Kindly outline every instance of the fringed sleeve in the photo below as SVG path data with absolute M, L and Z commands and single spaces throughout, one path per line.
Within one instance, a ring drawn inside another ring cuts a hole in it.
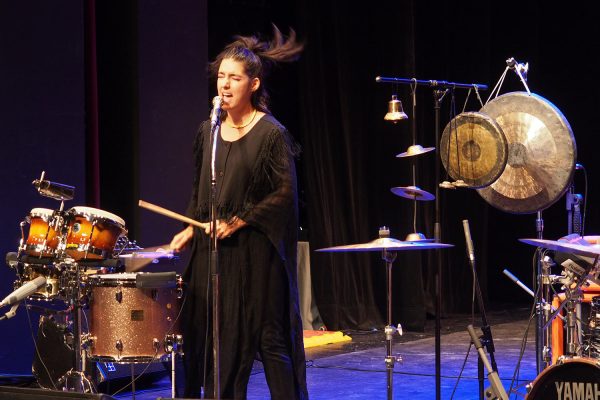
M 259 161 L 255 166 L 246 197 L 245 212 L 239 217 L 249 224 L 258 228 L 267 235 L 283 259 L 290 256 L 289 251 L 289 244 L 290 230 L 295 230 L 296 218 L 297 198 L 296 193 L 297 187 L 294 161 L 294 157 L 297 153 L 297 148 L 287 130 L 280 125 L 275 125 L 268 134 L 259 154 Z

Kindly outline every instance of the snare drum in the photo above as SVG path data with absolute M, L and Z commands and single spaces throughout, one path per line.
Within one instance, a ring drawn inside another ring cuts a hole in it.
M 66 253 L 75 260 L 86 259 L 101 260 L 111 256 L 118 238 L 127 233 L 124 220 L 114 214 L 101 210 L 89 207 L 74 207 L 68 211 L 68 230 L 66 242 Z
M 120 273 L 114 274 L 92 275 L 89 280 L 90 296 L 90 358 L 103 361 L 136 362 L 160 361 L 166 353 L 165 346 L 169 336 L 180 334 L 178 319 L 181 303 L 181 293 L 179 287 L 163 287 L 155 289 L 144 289 L 136 287 L 136 278 L 140 273 Z
M 587 358 L 572 358 L 560 361 L 541 372 L 532 384 L 531 390 L 525 399 L 532 400 L 585 399 L 595 399 L 600 398 L 600 361 Z
M 50 209 L 42 208 L 33 208 L 28 216 L 29 224 L 29 231 L 27 240 L 25 246 L 25 252 L 27 255 L 39 257 L 54 257 L 58 243 L 58 235 L 51 225 L 51 221 L 54 211 Z

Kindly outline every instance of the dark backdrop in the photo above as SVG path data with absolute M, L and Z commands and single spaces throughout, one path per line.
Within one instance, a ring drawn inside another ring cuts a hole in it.
M 598 194 L 594 180 L 599 171 L 594 161 L 598 100 L 592 85 L 600 64 L 594 45 L 599 32 L 590 9 L 576 4 L 553 9 L 540 2 L 522 3 L 517 9 L 504 3 L 449 1 L 438 7 L 429 2 L 383 1 L 352 7 L 342 1 L 211 1 L 205 2 L 179 1 L 174 3 L 102 1 L 96 7 L 97 93 L 98 145 L 89 150 L 90 124 L 82 111 L 89 108 L 89 70 L 84 62 L 86 15 L 80 1 L 49 5 L 44 2 L 0 2 L 2 149 L 2 254 L 16 249 L 19 221 L 34 207 L 55 205 L 34 193 L 30 183 L 45 167 L 51 179 L 78 186 L 78 195 L 95 192 L 85 185 L 98 185 L 99 207 L 125 218 L 132 238 L 145 247 L 167 242 L 180 226 L 136 207 L 139 197 L 182 212 L 189 190 L 191 141 L 198 122 L 209 114 L 207 103 L 215 88 L 206 86 L 205 65 L 234 34 L 270 33 L 272 21 L 284 31 L 293 26 L 307 46 L 300 62 L 275 70 L 271 78 L 272 110 L 302 145 L 299 167 L 302 226 L 312 249 L 374 240 L 381 225 L 389 226 L 393 237 L 401 239 L 412 230 L 412 203 L 389 192 L 391 187 L 410 185 L 410 161 L 394 157 L 411 144 L 409 123 L 387 126 L 383 120 L 391 93 L 397 93 L 410 115 L 409 88 L 375 84 L 376 75 L 482 83 L 494 87 L 509 56 L 530 63 L 529 83 L 531 90 L 553 102 L 570 121 L 578 146 L 578 161 L 587 167 L 590 185 L 587 199 L 592 205 Z M 461 219 L 470 219 L 482 287 L 490 306 L 508 308 L 531 300 L 500 272 L 507 267 L 528 284 L 532 284 L 532 249 L 516 239 L 535 236 L 535 215 L 511 215 L 492 208 L 472 189 L 440 193 L 442 240 L 457 246 L 444 252 L 442 297 L 445 312 L 470 310 L 471 276 L 466 260 Z M 325 254 L 312 252 L 311 257 L 314 293 L 323 318 L 329 329 L 381 327 L 385 306 L 385 274 L 378 253 Z M 434 259 L 430 252 L 400 253 L 394 264 L 393 320 L 420 330 L 432 308 Z M 22 309 L 17 317 L 4 323 L 0 368 L 4 372 L 28 372 L 32 347 Z M 432 94 L 430 88 L 417 88 L 417 138 L 422 146 L 436 146 Z M 565 201 L 561 199 L 544 213 L 545 237 L 554 239 L 566 233 Z M 435 193 L 435 156 L 431 153 L 418 158 L 418 186 Z M 418 230 L 432 238 L 435 219 L 434 202 L 419 204 Z M 585 230 L 592 235 L 598 231 L 598 210 L 589 205 Z M 99 180 L 85 175 L 93 151 L 98 151 Z M 2 269 L 2 293 L 9 293 L 14 274 Z M 508 75 L 502 91 L 522 90 L 515 76 Z M 450 113 L 448 99 L 443 100 L 441 128 L 448 122 Z M 576 191 L 583 192 L 582 174 L 575 174 Z M 97 204 L 93 198 L 77 197 L 77 204 Z M 479 107 L 472 97 L 466 109 L 475 111 Z M 467 93 L 457 92 L 459 110 Z
M 91 206 L 116 214 L 125 220 L 130 238 L 144 248 L 165 244 L 181 227 L 180 223 L 138 208 L 137 201 L 141 199 L 184 213 L 191 184 L 191 146 L 198 124 L 208 113 L 205 68 L 207 55 L 206 1 L 178 0 L 175 4 L 156 1 L 67 1 L 59 3 L 33 0 L 18 2 L 1 0 L 0 5 L 0 110 L 1 121 L 0 174 L 3 190 L 0 202 L 0 254 L 16 251 L 20 237 L 19 222 L 35 207 L 58 209 L 58 202 L 39 196 L 30 183 L 45 169 L 47 179 L 77 187 L 75 199 L 64 206 Z M 25 310 L 21 306 L 15 318 L 0 322 L 0 372 L 30 374 L 34 348 Z M 0 296 L 4 297 L 12 291 L 15 273 L 3 265 L 0 269 Z M 169 265 L 164 268 L 182 270 L 182 264 Z M 31 313 L 34 334 L 38 315 Z

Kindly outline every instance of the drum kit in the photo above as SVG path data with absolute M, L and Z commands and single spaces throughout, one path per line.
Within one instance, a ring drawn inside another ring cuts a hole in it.
M 43 180 L 43 174 L 41 180 L 34 182 L 40 193 L 61 201 L 59 209 L 33 208 L 20 224 L 21 238 L 17 252 L 7 254 L 7 264 L 16 272 L 15 291 L 1 303 L 14 307 L 2 318 L 11 318 L 22 300 L 31 300 L 26 307 L 43 311 L 45 315 L 40 318 L 39 330 L 45 333 L 59 330 L 64 347 L 70 349 L 57 357 L 66 359 L 57 360 L 54 353 L 42 348 L 37 348 L 33 371 L 41 387 L 87 393 L 96 392 L 90 372 L 85 373 L 88 362 L 139 363 L 164 362 L 170 358 L 174 365 L 176 353 L 180 355 L 183 341 L 179 321 L 183 295 L 182 278 L 174 272 L 125 272 L 125 263 L 130 258 L 146 258 L 145 252 L 133 242 L 128 241 L 125 220 L 114 214 L 97 208 L 77 206 L 64 211 L 64 200 L 72 199 L 72 194 L 58 196 L 52 188 L 57 186 L 61 190 L 72 187 Z M 151 252 L 151 258 L 174 257 L 170 252 Z M 42 354 L 53 354 L 45 359 Z M 45 343 L 38 340 L 37 347 Z
M 582 289 L 599 283 L 600 266 L 599 261 L 600 247 L 577 235 L 570 235 L 555 241 L 544 239 L 520 239 L 521 242 L 538 247 L 545 253 L 550 251 L 554 252 L 554 260 L 548 256 L 543 257 L 543 302 L 540 306 L 544 317 L 542 326 L 546 339 L 543 355 L 546 365 L 533 382 L 527 386 L 528 392 L 527 399 L 600 398 L 600 355 L 598 351 L 600 342 L 600 294 L 592 295 L 589 316 L 587 320 L 581 316 L 581 306 L 583 298 Z M 565 292 L 554 296 L 564 298 L 557 307 L 546 302 L 550 296 L 549 286 L 558 285 Z M 558 344 L 557 340 L 563 341 L 562 324 L 558 333 L 552 326 L 557 318 L 564 320 L 565 340 L 563 352 L 563 343 Z M 562 269 L 560 275 L 550 275 L 551 267 L 560 261 Z M 557 344 L 561 354 L 553 354 L 553 344 Z M 555 333 L 559 338 L 552 338 Z

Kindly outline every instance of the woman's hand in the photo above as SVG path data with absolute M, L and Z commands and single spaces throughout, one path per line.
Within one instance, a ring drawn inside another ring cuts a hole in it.
M 178 252 L 184 250 L 192 238 L 194 234 L 194 228 L 190 225 L 185 229 L 174 236 L 170 244 L 170 247 L 173 251 Z
M 216 229 L 217 239 L 224 239 L 229 237 L 238 230 L 242 228 L 247 225 L 247 223 L 235 215 L 234 217 L 227 221 L 217 220 L 217 227 Z M 205 230 L 206 235 L 210 235 L 211 231 L 210 222 Z

